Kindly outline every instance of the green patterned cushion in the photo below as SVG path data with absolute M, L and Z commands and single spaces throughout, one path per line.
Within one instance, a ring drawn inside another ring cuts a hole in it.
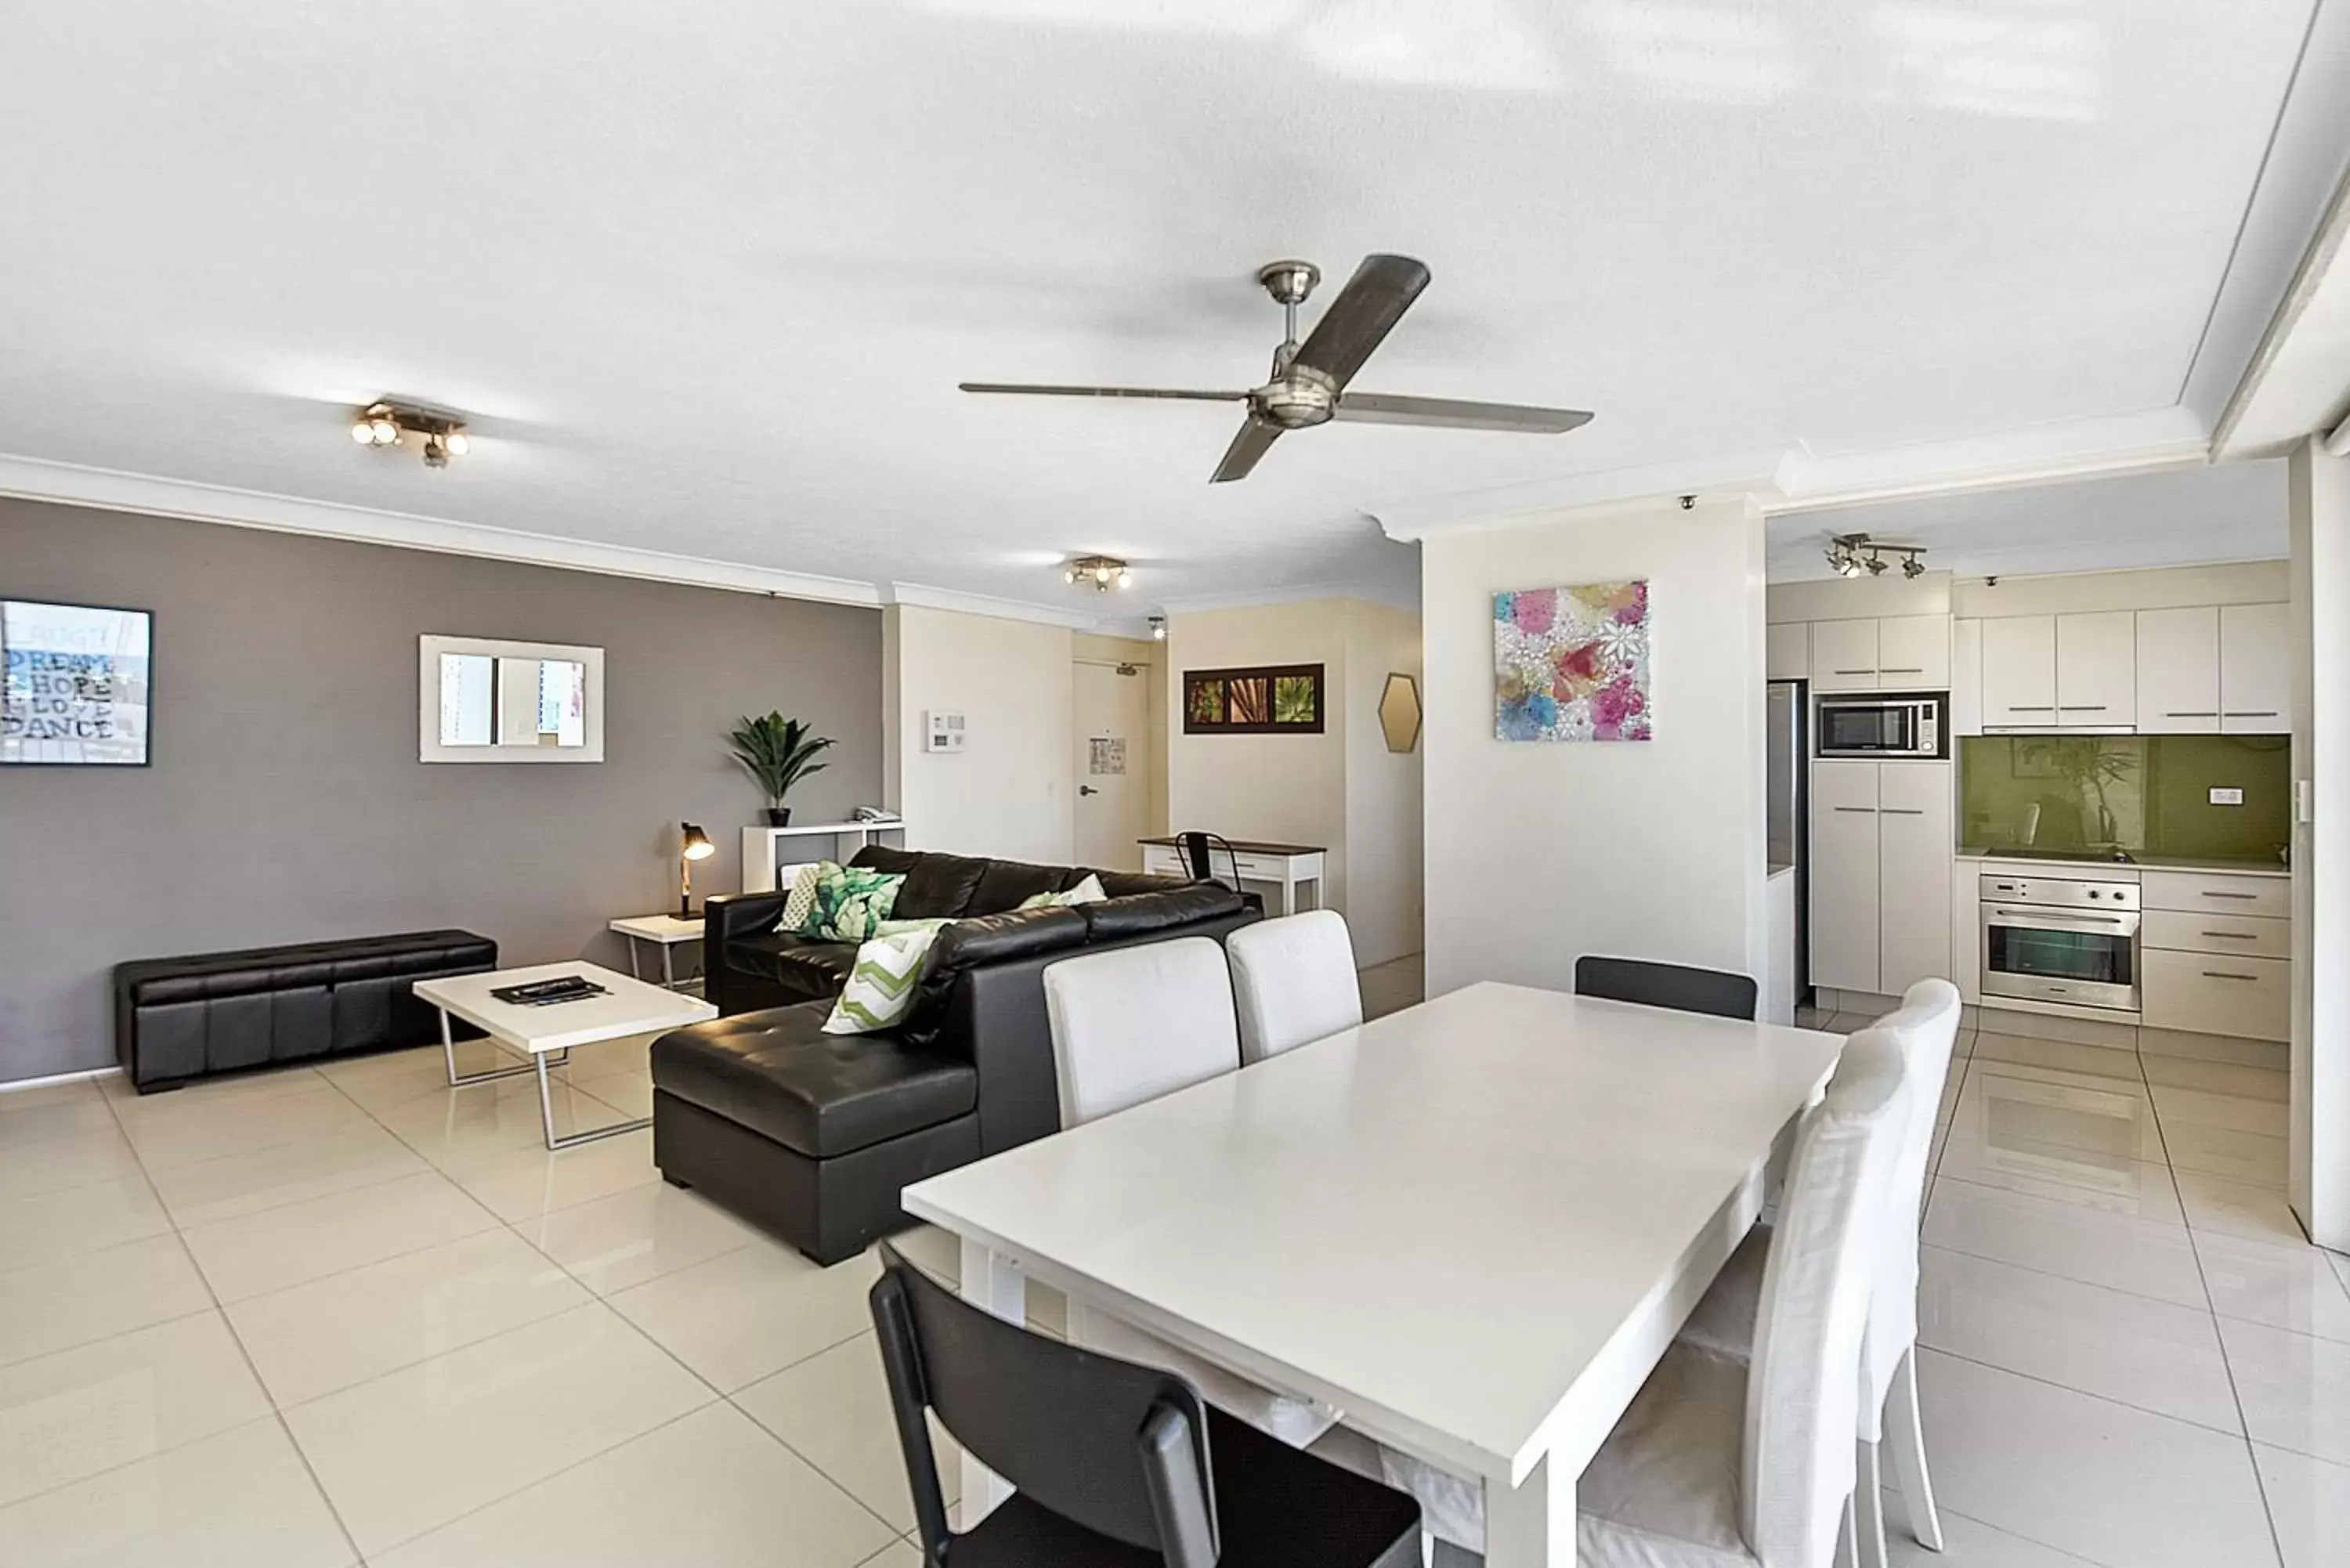
M 822 861 L 795 867 L 781 916 L 775 929 L 784 934 L 808 935 L 815 905 L 816 891 L 818 880 L 827 871 L 837 872 L 842 868 L 837 862 Z
M 889 1028 L 902 1021 L 913 1002 L 922 964 L 946 919 L 886 923 L 899 928 L 862 942 L 850 976 L 822 1029 L 836 1033 L 867 1033 Z
M 813 909 L 807 934 L 819 940 L 863 942 L 876 934 L 880 922 L 889 919 L 905 875 L 881 872 L 864 867 L 836 866 L 820 874 L 816 881 Z

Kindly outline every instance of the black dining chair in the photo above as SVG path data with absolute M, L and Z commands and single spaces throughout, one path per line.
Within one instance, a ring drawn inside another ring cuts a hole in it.
M 883 1272 L 868 1296 L 910 1480 L 924 1568 L 1419 1568 L 1421 1510 L 1411 1497 L 1276 1440 L 1206 1406 L 1191 1384 L 1171 1373 L 1083 1350 L 1010 1324 L 962 1302 L 883 1245 Z M 951 1532 L 926 1409 L 968 1450 L 1015 1490 L 968 1531 Z
M 1757 982 L 1750 976 L 1694 967 L 1629 959 L 1588 955 L 1577 959 L 1575 972 L 1575 994 L 1753 1022 L 1757 1014 Z
M 1179 849 L 1188 874 L 1196 881 L 1218 880 L 1212 869 L 1211 846 L 1220 846 L 1231 869 L 1231 879 L 1226 885 L 1238 891 L 1241 882 L 1236 852 L 1232 844 L 1221 836 L 1196 830 L 1187 830 L 1175 835 Z

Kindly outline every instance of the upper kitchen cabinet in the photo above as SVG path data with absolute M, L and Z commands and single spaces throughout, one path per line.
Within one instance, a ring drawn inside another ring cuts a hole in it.
M 1879 686 L 1879 620 L 1863 619 L 1810 622 L 1809 627 L 1809 670 L 1814 691 L 1823 692 L 1877 690 Z
M 2291 640 L 2288 606 L 2282 604 L 2226 605 L 2219 610 L 2219 686 L 2220 730 L 2229 733 L 2282 733 L 2291 732 Z
M 2055 619 L 2057 722 L 2060 727 L 2129 727 L 2137 722 L 2137 612 L 2125 610 L 2056 616 Z
M 1810 625 L 1806 622 L 1783 622 L 1768 625 L 1766 638 L 1766 678 L 1769 681 L 1810 680 Z
M 1890 691 L 1943 691 L 1951 685 L 1951 619 L 1944 614 L 1881 618 L 1876 622 L 1878 688 Z
M 2055 618 L 2049 616 L 1988 618 L 1981 622 L 1981 714 L 1985 728 L 2050 728 L 2056 722 L 2056 655 Z
M 2208 606 L 2137 611 L 2137 726 L 2141 733 L 2214 733 L 2221 730 L 2220 609 Z

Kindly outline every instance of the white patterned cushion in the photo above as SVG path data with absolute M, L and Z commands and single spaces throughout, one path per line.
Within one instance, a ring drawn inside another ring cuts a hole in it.
M 814 910 L 816 888 L 825 872 L 840 868 L 837 862 L 821 861 L 800 866 L 795 868 L 782 912 L 775 929 L 780 934 L 803 935 Z
M 891 1027 L 902 1021 L 911 1005 L 923 962 L 939 931 L 948 920 L 889 922 L 899 929 L 869 939 L 860 945 L 849 978 L 822 1029 L 833 1033 L 871 1033 Z
M 1040 892 L 1021 901 L 1014 909 L 1022 910 L 1046 907 L 1068 907 L 1107 900 L 1107 896 L 1097 875 L 1090 873 L 1073 888 L 1058 892 Z

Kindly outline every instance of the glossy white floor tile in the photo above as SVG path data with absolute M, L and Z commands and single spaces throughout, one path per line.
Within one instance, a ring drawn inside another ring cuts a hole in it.
M 2281 1245 L 2221 1234 L 2199 1233 L 2195 1242 L 2213 1308 L 2222 1318 L 2236 1318 L 2350 1345 L 2350 1293 L 2324 1252 L 2305 1245 Z
M 868 1332 L 739 1391 L 733 1401 L 770 1431 L 835 1480 L 897 1532 L 911 1531 L 916 1525 L 903 1457 L 875 1335 Z M 932 1441 L 941 1469 L 941 1487 L 951 1505 L 960 1499 L 961 1450 L 933 1424 Z
M 446 1167 L 446 1175 L 505 1222 L 515 1223 L 657 1181 L 660 1176 L 651 1160 L 651 1130 L 641 1129 L 557 1151 L 546 1150 L 542 1141 Z M 618 1112 L 598 1112 L 599 1119 L 611 1120 Z
M 510 1230 L 494 1229 L 227 1305 L 226 1313 L 272 1397 L 282 1406 L 295 1405 L 583 1304 L 592 1298 L 585 1288 Z
M 697 1194 L 657 1180 L 519 1222 L 515 1231 L 597 1293 L 608 1295 L 761 1241 L 761 1233 Z
M 2264 1445 L 2255 1445 L 2256 1460 L 2282 1552 L 2285 1568 L 2336 1568 L 2350 1561 L 2350 1469 Z
M 1938 1159 L 1937 1177 L 1956 1179 L 2163 1223 L 2181 1224 L 2185 1221 L 2169 1167 L 2160 1161 L 2088 1152 L 2062 1145 L 2027 1141 L 1988 1130 L 1979 1119 L 1961 1115 L 1954 1118 Z
M 2243 1438 L 1929 1350 L 1920 1353 L 1918 1367 L 1930 1468 L 1938 1496 L 1949 1508 L 2029 1541 L 2074 1553 L 2106 1568 L 2254 1568 L 2275 1562 L 2270 1527 L 2248 1447 Z
M 359 1558 L 276 1417 L 273 1416 L 0 1509 L 0 1563 L 58 1568 L 348 1568 Z
M 1934 1246 L 2199 1309 L 2206 1304 L 2205 1286 L 2193 1243 L 2183 1225 L 2116 1214 L 2059 1199 L 1977 1184 L 1951 1177 L 1935 1181 L 1922 1236 Z
M 217 1313 L 204 1312 L 0 1369 L 0 1504 L 13 1502 L 269 1416 L 273 1410 L 235 1338 Z
M 1945 1540 L 1940 1552 L 1927 1550 L 1898 1528 L 1898 1498 L 1888 1491 L 1887 1504 L 1888 1556 L 1893 1568 L 2097 1568 L 2093 1561 L 2012 1534 L 1944 1507 L 1938 1511 Z
M 2282 1136 L 2217 1127 L 2199 1123 L 2170 1121 L 2164 1124 L 2164 1139 L 2170 1165 L 2176 1169 L 2214 1175 L 2242 1183 L 2282 1189 L 2287 1179 L 2287 1142 Z
M 1979 1064 L 1970 1065 L 1953 1116 L 1954 1137 L 1969 1132 L 1994 1145 L 2053 1147 L 2104 1159 L 2164 1160 L 2165 1147 L 2151 1100 L 2142 1085 L 2069 1075 L 2064 1082 Z
M 2307 1246 L 2307 1241 L 2280 1187 L 2237 1181 L 2196 1171 L 2173 1170 L 2177 1189 L 2189 1225 L 2199 1233 L 2216 1232 L 2290 1246 Z
M 194 1164 L 171 1167 L 150 1173 L 153 1187 L 173 1220 L 183 1228 L 209 1223 L 387 1181 L 429 1169 L 425 1160 L 380 1127 L 371 1123 L 343 1127 L 328 1137 L 231 1155 Z
M 201 1093 L 204 1085 L 114 1105 L 124 1133 L 148 1170 L 160 1170 L 284 1145 L 314 1140 L 367 1122 L 367 1114 L 324 1079 L 307 1074 L 308 1085 L 297 1091 L 259 1098 L 235 1098 Z M 223 1088 L 270 1081 L 265 1080 L 229 1080 Z
M 130 1143 L 110 1125 L 86 1132 L 68 1132 L 57 1137 L 0 1137 L 0 1199 L 25 1197 L 140 1174 L 140 1165 Z
M 2141 1065 L 2147 1081 L 2158 1089 L 2169 1086 L 2285 1103 L 2289 1097 L 2288 1075 L 2270 1069 L 2141 1053 Z
M 2137 1052 L 2106 1045 L 2076 1044 L 2066 1041 L 2014 1035 L 1984 1029 L 1977 1034 L 1973 1060 L 2043 1067 L 2142 1084 L 2143 1077 Z
M 189 1249 L 221 1301 L 229 1303 L 496 1227 L 496 1218 L 447 1179 L 429 1170 L 395 1180 L 187 1229 L 183 1233 Z
M 375 1114 L 383 1126 L 433 1164 L 445 1168 L 508 1150 L 533 1149 L 545 1154 L 545 1119 L 536 1076 L 523 1076 L 451 1089 L 444 1085 Z M 629 1119 L 623 1113 L 557 1077 L 550 1082 L 549 1097 L 558 1137 Z
M 286 1420 L 345 1525 L 363 1552 L 372 1556 L 654 1428 L 714 1399 L 712 1392 L 601 1304 L 591 1303 L 286 1410 Z
M 2350 1345 L 2225 1317 L 2218 1324 L 2242 1409 L 2245 1427 L 2253 1440 L 2350 1466 Z
M 866 1331 L 872 1325 L 866 1298 L 879 1268 L 870 1253 L 824 1269 L 782 1246 L 764 1244 L 744 1248 L 614 1294 L 610 1304 L 717 1388 L 729 1393 Z
M 214 1301 L 177 1233 L 169 1234 L 0 1272 L 0 1366 L 212 1308 Z
M 889 1529 L 733 1406 L 708 1406 L 371 1560 L 374 1568 L 464 1568 L 544 1563 L 573 1568 L 643 1568 L 650 1563 L 697 1568 L 852 1568 L 894 1540 Z
M 1920 1256 L 1919 1342 L 1922 1345 L 2154 1412 L 2230 1432 L 2241 1432 L 2233 1391 L 2210 1312 L 1927 1246 Z
M 144 1176 L 130 1176 L 23 1197 L 0 1199 L 0 1269 L 20 1268 L 167 1232 L 172 1225 Z

